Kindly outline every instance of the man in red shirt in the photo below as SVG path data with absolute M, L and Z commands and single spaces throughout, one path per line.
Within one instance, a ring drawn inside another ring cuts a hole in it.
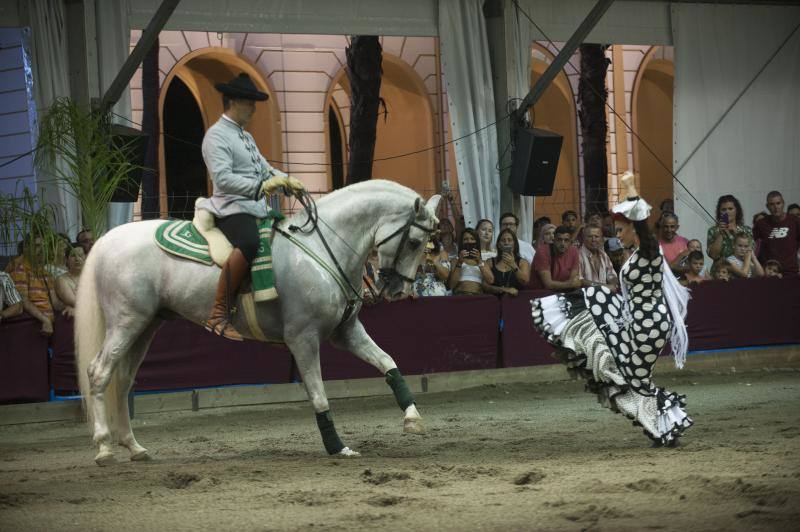
M 760 249 L 759 258 L 764 265 L 769 260 L 777 260 L 781 265 L 784 276 L 798 276 L 798 262 L 797 255 L 800 238 L 800 219 L 785 212 L 784 207 L 784 201 L 781 194 L 775 190 L 767 195 L 767 207 L 771 215 L 758 220 L 753 230 L 754 238 L 760 242 Z
M 679 223 L 678 216 L 670 212 L 665 212 L 662 216 L 659 222 L 659 242 L 669 265 L 673 272 L 677 275 L 685 274 L 689 269 L 685 259 L 689 253 L 688 246 L 688 241 L 685 237 L 678 235 Z
M 543 245 L 539 247 L 535 256 L 533 266 L 538 275 L 530 277 L 537 279 L 534 288 L 544 288 L 557 291 L 567 291 L 581 287 L 579 257 L 579 251 L 573 244 L 572 232 L 567 226 L 561 226 L 556 229 L 554 242 L 552 246 Z

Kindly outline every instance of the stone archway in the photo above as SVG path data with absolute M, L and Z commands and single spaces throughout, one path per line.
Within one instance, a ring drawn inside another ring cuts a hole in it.
M 426 88 L 419 76 L 404 60 L 387 53 L 383 52 L 383 74 L 381 86 L 381 96 L 386 103 L 388 114 L 378 116 L 376 139 L 373 172 L 373 177 L 392 180 L 413 189 L 425 197 L 436 193 L 436 150 L 429 149 L 437 143 L 434 132 L 434 115 Z M 325 101 L 325 137 L 329 164 L 333 162 L 330 139 L 331 131 L 330 115 L 340 120 L 335 125 L 342 132 L 343 140 L 342 160 L 346 168 L 349 151 L 347 147 L 349 132 L 349 83 L 343 67 L 332 79 Z M 328 166 L 328 184 L 332 189 L 334 175 Z M 393 159 L 379 160 L 417 151 L 421 153 Z
M 657 206 L 666 198 L 672 199 L 674 194 L 671 172 L 673 168 L 673 90 L 675 69 L 670 50 L 660 46 L 654 46 L 646 54 L 637 72 L 632 91 L 632 119 L 634 129 L 642 140 L 633 138 L 633 162 L 635 171 L 639 174 L 639 185 L 642 195 L 650 200 L 653 205 Z M 643 144 L 643 140 L 669 170 L 665 169 L 651 152 Z M 658 209 L 654 209 L 653 217 L 658 215 Z
M 555 132 L 563 136 L 563 141 L 552 195 L 547 197 L 536 197 L 534 201 L 534 217 L 548 216 L 555 225 L 559 225 L 562 213 L 566 210 L 574 210 L 580 213 L 580 178 L 577 154 L 577 141 L 578 137 L 576 109 L 571 86 L 566 75 L 562 70 L 548 87 L 531 112 L 535 127 Z M 550 65 L 539 58 L 535 54 L 531 60 L 531 87 Z M 535 44 L 533 48 L 552 61 L 552 56 L 547 50 Z
M 213 47 L 196 50 L 185 55 L 176 63 L 164 79 L 159 96 L 159 106 L 160 122 L 164 124 L 167 95 L 171 92 L 173 80 L 177 78 L 193 97 L 202 118 L 203 129 L 202 133 L 218 120 L 223 111 L 221 95 L 214 87 L 215 83 L 226 82 L 242 72 L 249 74 L 258 88 L 271 96 L 266 102 L 257 104 L 253 119 L 248 128 L 260 150 L 275 167 L 282 168 L 282 150 L 280 116 L 280 111 L 275 93 L 256 67 L 248 60 L 228 48 Z M 167 144 L 162 134 L 159 145 L 160 191 L 169 191 L 171 187 L 168 182 L 170 178 L 167 172 L 173 165 L 168 165 Z M 160 210 L 163 217 L 172 209 L 167 194 L 162 194 L 160 200 Z M 200 186 L 199 190 L 205 189 L 205 194 L 210 194 L 212 189 L 211 182 L 207 175 L 197 178 L 204 180 L 205 186 Z M 194 200 L 188 197 L 187 202 L 193 208 Z M 197 182 L 188 190 L 197 190 Z M 196 150 L 201 149 L 193 142 Z M 184 175 L 182 181 L 188 180 Z

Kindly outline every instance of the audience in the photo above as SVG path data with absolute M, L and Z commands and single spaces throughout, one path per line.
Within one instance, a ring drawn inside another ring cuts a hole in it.
M 741 278 L 762 277 L 764 274 L 763 268 L 756 257 L 753 248 L 752 242 L 746 235 L 740 234 L 736 236 L 734 243 L 734 255 L 730 256 L 726 259 L 730 266 L 730 271 L 733 276 Z
M 612 263 L 615 273 L 619 276 L 620 270 L 626 259 L 625 258 L 623 245 L 618 237 L 609 237 L 605 239 L 604 248 L 605 251 Z
M 455 241 L 455 231 L 452 223 L 449 218 L 441 218 L 438 225 L 439 231 L 439 238 L 443 250 L 447 253 L 449 261 L 455 261 L 458 257 L 458 246 Z
M 448 282 L 448 287 L 454 295 L 470 295 L 483 293 L 482 287 L 483 283 L 492 284 L 493 280 L 491 270 L 480 257 L 479 240 L 477 233 L 474 229 L 466 228 L 462 233 L 459 244 L 460 249 L 458 258 L 449 273 Z
M 578 249 L 573 245 L 572 234 L 571 230 L 565 226 L 560 226 L 555 231 L 555 239 L 553 244 L 539 246 L 534 262 L 534 269 L 536 273 L 534 277 L 534 286 L 538 288 L 545 288 L 558 291 L 566 291 L 581 287 L 579 259 Z
M 515 297 L 519 290 L 526 288 L 530 277 L 530 264 L 519 255 L 519 242 L 514 232 L 509 229 L 502 229 L 497 240 L 497 257 L 490 259 L 490 264 L 493 280 L 492 284 L 484 283 L 483 287 L 484 292 L 499 295 L 508 294 Z
M 509 229 L 517 235 L 519 220 L 517 216 L 509 211 L 500 215 L 500 230 Z M 535 252 L 533 246 L 529 243 L 523 240 L 518 239 L 520 256 L 530 264 L 533 262 Z
M 74 310 L 78 285 L 79 280 L 85 258 L 83 248 L 77 245 L 67 248 L 64 254 L 67 267 L 67 272 L 63 274 L 56 279 L 56 292 L 59 298 L 64 305 L 63 315 L 70 317 L 74 317 Z
M 94 243 L 94 237 L 92 231 L 84 228 L 77 234 L 76 239 L 77 243 L 82 247 L 87 257 Z
M 684 285 L 695 283 L 700 283 L 709 280 L 707 276 L 703 272 L 705 264 L 705 259 L 702 251 L 695 250 L 690 252 L 688 256 L 689 268 L 685 273 L 680 281 Z
M 579 252 L 580 275 L 583 287 L 603 285 L 607 286 L 613 293 L 619 288 L 617 275 L 613 264 L 603 248 L 603 239 L 601 226 L 595 223 L 589 223 L 583 230 L 584 240 Z
M 671 269 L 676 275 L 680 275 L 686 272 L 688 268 L 685 265 L 685 260 L 690 251 L 688 248 L 688 240 L 684 237 L 679 235 L 678 231 L 680 227 L 678 216 L 670 212 L 664 212 L 660 220 L 658 226 L 659 241 L 665 257 Z
M 562 225 L 563 226 L 568 228 L 572 237 L 572 241 L 576 246 L 579 242 L 580 234 L 582 227 L 579 223 L 578 216 L 576 212 L 572 210 L 568 210 L 563 212 L 561 217 Z
M 4 319 L 14 317 L 22 314 L 23 310 L 22 298 L 15 286 L 14 282 L 8 273 L 4 272 L 0 272 L 0 323 Z
M 742 233 L 753 239 L 753 233 L 751 228 L 743 224 L 743 212 L 738 199 L 731 195 L 723 195 L 717 200 L 716 213 L 717 224 L 709 228 L 707 235 L 707 252 L 709 257 L 716 261 L 733 255 L 733 240 L 737 234 Z
M 51 301 L 50 291 L 54 289 L 54 283 L 51 276 L 42 268 L 36 271 L 24 253 L 9 262 L 7 270 L 14 282 L 17 290 L 22 298 L 23 310 L 41 322 L 42 326 L 41 333 L 46 336 L 52 335 L 53 331 L 54 311 Z M 33 239 L 33 249 L 29 252 L 35 257 L 40 257 L 43 253 L 41 236 Z M 23 252 L 26 246 L 20 246 Z
M 777 260 L 781 265 L 783 275 L 794 276 L 798 275 L 798 264 L 797 257 L 800 238 L 800 219 L 785 212 L 783 196 L 777 191 L 771 191 L 767 196 L 767 205 L 770 215 L 758 221 L 754 231 L 754 236 L 760 243 L 759 253 L 762 261 Z
M 538 246 L 539 242 L 537 241 L 539 240 L 542 227 L 551 223 L 549 217 L 544 216 L 539 218 L 534 222 L 533 227 L 533 240 L 532 245 L 534 249 Z
M 776 260 L 769 260 L 765 263 L 764 267 L 765 277 L 783 278 L 782 271 L 781 264 Z
M 788 206 L 787 211 L 790 214 L 798 218 L 800 218 L 800 207 L 797 203 L 793 203 Z
M 730 281 L 732 277 L 732 273 L 730 265 L 727 261 L 721 259 L 716 261 L 712 265 L 711 271 L 712 279 L 716 280 L 725 281 Z
M 604 212 L 602 222 L 603 236 L 607 239 L 616 237 L 616 230 L 614 224 L 614 220 L 612 212 Z
M 494 223 L 487 219 L 483 219 L 478 221 L 476 228 L 479 238 L 481 258 L 484 261 L 497 256 L 497 252 L 494 248 Z

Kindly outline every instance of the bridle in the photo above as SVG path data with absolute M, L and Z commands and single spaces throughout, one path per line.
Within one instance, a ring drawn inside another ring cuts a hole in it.
M 393 278 L 398 278 L 406 282 L 413 283 L 415 279 L 402 274 L 397 270 L 397 266 L 400 260 L 402 250 L 408 239 L 411 228 L 416 228 L 421 230 L 430 235 L 436 233 L 438 229 L 434 228 L 428 228 L 416 222 L 416 212 L 414 212 L 406 223 L 388 236 L 383 239 L 375 245 L 376 250 L 400 234 L 401 238 L 396 250 L 392 264 L 390 267 L 379 268 L 379 274 L 381 279 L 386 279 L 381 290 L 381 295 L 388 286 Z

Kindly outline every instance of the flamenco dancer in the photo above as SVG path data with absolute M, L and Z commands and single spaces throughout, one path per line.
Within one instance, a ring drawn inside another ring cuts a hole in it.
M 532 311 L 534 325 L 550 344 L 556 347 L 556 357 L 566 364 L 571 373 L 587 380 L 586 390 L 596 394 L 602 405 L 633 420 L 634 425 L 640 425 L 657 446 L 674 446 L 681 435 L 693 422 L 684 410 L 686 397 L 656 386 L 651 381 L 653 367 L 660 352 L 669 340 L 677 368 L 683 368 L 689 340 L 684 322 L 689 296 L 688 290 L 680 285 L 673 274 L 646 222 L 652 207 L 637 195 L 633 174 L 628 172 L 620 178 L 628 199 L 613 209 L 617 234 L 625 246 L 634 250 L 620 271 L 621 294 L 614 294 L 605 286 L 594 286 L 533 300 Z

